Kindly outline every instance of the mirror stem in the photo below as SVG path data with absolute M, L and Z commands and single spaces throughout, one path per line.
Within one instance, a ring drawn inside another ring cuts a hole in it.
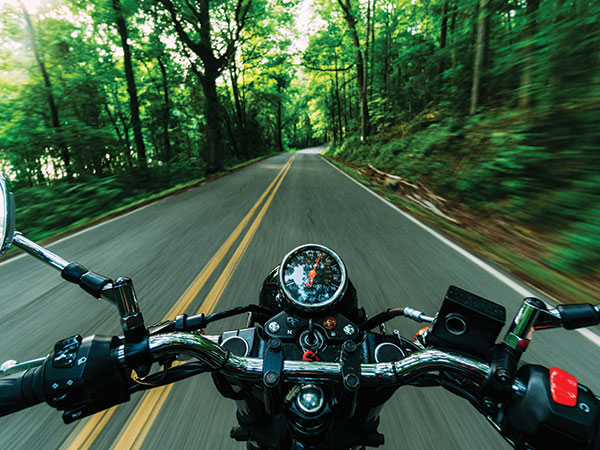
M 15 231 L 13 242 L 15 246 L 46 263 L 58 270 L 61 271 L 69 264 L 69 262 L 32 241 L 28 239 L 19 232 Z

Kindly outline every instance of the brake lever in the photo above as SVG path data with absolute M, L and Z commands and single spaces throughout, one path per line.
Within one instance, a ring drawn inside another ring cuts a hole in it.
M 41 358 L 33 359 L 34 360 L 25 361 L 20 363 L 14 360 L 8 360 L 0 365 L 0 378 L 11 374 L 23 371 L 40 366 L 46 361 L 46 356 Z

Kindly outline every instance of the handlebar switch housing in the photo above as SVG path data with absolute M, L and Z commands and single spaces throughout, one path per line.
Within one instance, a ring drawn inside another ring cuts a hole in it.
M 90 336 L 82 339 L 79 335 L 59 342 L 55 347 L 55 351 L 46 361 L 44 368 L 44 390 L 47 401 L 51 406 L 64 411 L 63 417 L 64 423 L 69 423 L 121 403 L 128 401 L 130 397 L 126 378 L 115 361 L 114 350 L 121 342 L 117 337 Z
M 507 403 L 501 427 L 504 434 L 520 448 L 526 446 L 543 449 L 554 450 L 571 448 L 586 449 L 597 439 L 600 409 L 599 401 L 589 389 L 576 383 L 574 379 L 567 374 L 571 378 L 573 385 L 565 392 L 565 386 L 552 386 L 549 370 L 541 366 L 525 365 L 518 373 L 518 377 L 526 383 L 527 387 L 526 393 L 521 396 L 515 396 Z M 560 400 L 569 397 L 570 401 Z

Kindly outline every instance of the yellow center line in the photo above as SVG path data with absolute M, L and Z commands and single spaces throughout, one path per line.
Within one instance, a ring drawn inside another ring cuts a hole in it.
M 252 218 L 277 181 L 283 179 L 284 174 L 291 164 L 295 154 L 284 166 L 250 210 L 214 255 L 209 262 L 192 282 L 162 320 L 166 320 L 186 310 L 216 269 Z M 60 447 L 61 450 L 88 450 L 116 410 L 118 405 L 98 413 L 79 423 L 75 429 Z
M 228 264 L 215 283 L 197 314 L 203 312 L 203 308 L 213 310 L 223 293 L 226 287 L 255 234 L 278 190 L 287 172 L 287 170 L 280 179 L 246 234 L 233 255 Z M 289 165 L 287 169 L 289 170 Z
M 140 403 L 121 432 L 111 450 L 139 450 L 151 428 L 174 385 L 171 384 L 150 390 Z M 208 314 L 214 310 L 232 276 L 264 217 L 290 166 L 288 163 L 278 182 L 228 263 L 197 312 Z M 290 158 L 290 165 L 294 158 Z

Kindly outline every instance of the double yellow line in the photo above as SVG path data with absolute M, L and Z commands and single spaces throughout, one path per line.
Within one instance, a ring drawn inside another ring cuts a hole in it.
M 208 314 L 213 311 L 261 223 L 295 157 L 295 154 L 284 166 L 265 191 L 203 269 L 168 312 L 164 320 L 171 319 L 176 315 L 182 313 L 187 309 L 230 250 L 266 198 L 265 202 L 226 266 L 205 299 L 196 314 L 202 313 Z M 112 449 L 116 450 L 133 449 L 139 449 L 144 441 L 150 429 L 173 387 L 172 384 L 147 391 L 119 435 Z M 109 409 L 94 415 L 78 426 L 60 449 L 64 450 L 89 449 L 99 434 L 107 424 L 118 406 Z

